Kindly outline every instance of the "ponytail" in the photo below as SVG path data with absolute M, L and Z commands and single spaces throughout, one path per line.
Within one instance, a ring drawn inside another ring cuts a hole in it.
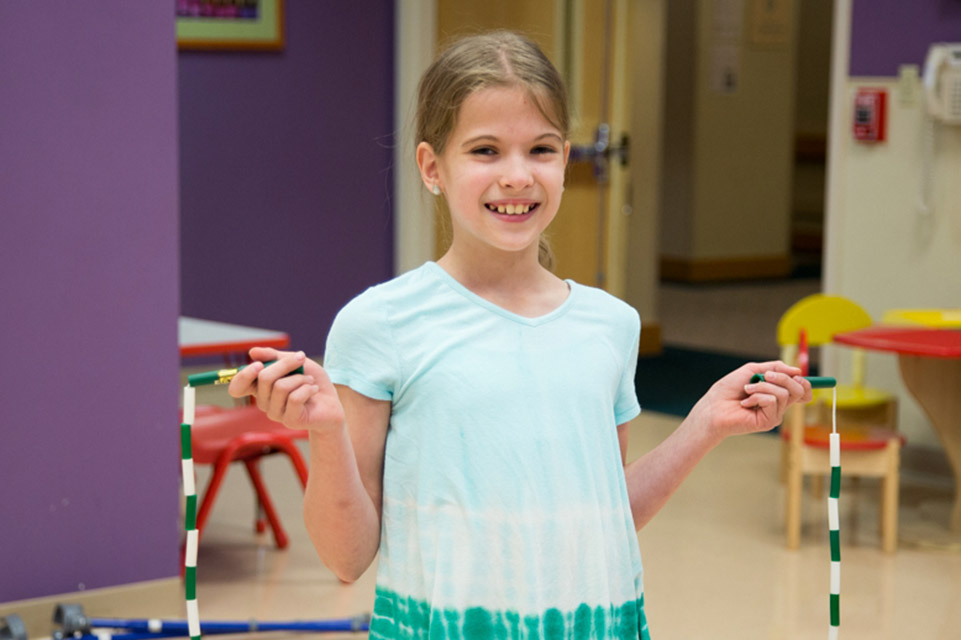
M 553 272 L 555 264 L 554 254 L 548 238 L 542 233 L 539 238 L 538 247 L 538 257 L 540 265 L 549 271 Z

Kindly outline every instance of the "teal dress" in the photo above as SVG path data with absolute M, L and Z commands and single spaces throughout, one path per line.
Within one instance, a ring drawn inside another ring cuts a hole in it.
M 570 295 L 560 307 L 537 319 L 518 316 L 471 293 L 433 262 L 365 291 L 339 312 L 328 338 L 325 366 L 332 380 L 368 397 L 392 402 L 384 464 L 382 525 L 371 639 L 648 639 L 643 592 L 643 570 L 625 484 L 616 427 L 641 412 L 633 386 L 641 321 L 631 307 L 603 291 L 569 281 Z

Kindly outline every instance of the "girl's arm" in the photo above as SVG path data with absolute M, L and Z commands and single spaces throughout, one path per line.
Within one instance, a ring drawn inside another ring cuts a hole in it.
M 626 466 L 625 472 L 629 497 L 636 529 L 640 529 L 658 512 L 702 458 L 725 438 L 731 435 L 767 431 L 780 424 L 787 407 L 798 401 L 811 401 L 811 384 L 801 377 L 799 369 L 777 362 L 745 365 L 718 381 L 697 403 L 688 416 L 674 432 L 654 449 Z M 623 459 L 626 451 L 627 439 L 626 424 L 618 427 Z M 765 381 L 754 384 L 748 383 L 754 373 L 765 373 Z
M 353 582 L 369 567 L 378 550 L 381 527 L 383 458 L 391 407 L 390 402 L 370 399 L 344 386 L 337 385 L 337 393 L 343 406 L 346 420 L 330 428 L 310 430 L 310 469 L 304 502 L 305 525 L 320 558 L 343 582 Z
M 229 392 L 234 397 L 253 396 L 267 416 L 293 429 L 309 431 L 310 467 L 304 505 L 306 527 L 321 560 L 344 582 L 353 582 L 368 568 L 376 554 L 379 545 L 383 458 L 391 403 L 367 398 L 345 387 L 335 387 L 321 366 L 300 353 L 284 353 L 269 349 L 253 349 L 250 353 L 254 363 L 240 371 L 230 383 Z M 258 361 L 278 360 L 267 369 Z M 302 365 L 305 373 L 288 375 Z

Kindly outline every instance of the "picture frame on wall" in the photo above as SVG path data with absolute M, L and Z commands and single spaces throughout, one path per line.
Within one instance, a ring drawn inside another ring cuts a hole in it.
M 176 29 L 178 50 L 217 50 L 282 51 L 285 45 L 284 30 L 284 0 L 174 0 L 176 5 Z

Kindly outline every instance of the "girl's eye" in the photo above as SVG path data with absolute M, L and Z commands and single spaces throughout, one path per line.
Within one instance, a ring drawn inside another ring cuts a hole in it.
M 496 154 L 496 150 L 490 147 L 477 147 L 479 148 L 472 149 L 470 153 L 474 155 L 490 156 Z
M 532 148 L 532 153 L 537 155 L 542 154 L 547 154 L 556 153 L 556 149 L 550 146 L 542 145 Z

